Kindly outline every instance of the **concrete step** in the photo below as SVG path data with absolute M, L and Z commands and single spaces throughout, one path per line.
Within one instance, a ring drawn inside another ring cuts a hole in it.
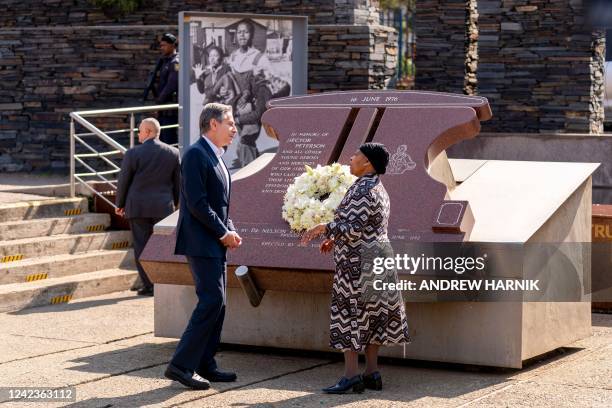
M 96 296 L 114 292 L 128 290 L 133 284 L 137 276 L 136 270 L 122 269 L 108 269 L 99 271 L 27 283 L 17 283 L 0 286 L 0 312 L 10 312 L 43 305 L 66 303 L 73 299 Z
M 54 197 L 50 197 L 36 194 L 32 194 L 17 192 L 0 191 L 0 203 L 3 204 L 15 203 L 33 201 L 38 201 L 49 200 Z
M 5 192 L 32 194 L 50 197 L 70 197 L 70 190 L 69 175 L 64 175 L 38 174 L 34 175 L 26 173 L 5 173 L 0 175 L 0 193 Z M 91 191 L 81 184 L 77 182 L 75 185 L 76 194 L 80 196 L 92 196 Z M 92 185 L 98 181 L 91 181 L 87 184 Z
M 73 254 L 91 251 L 117 249 L 124 249 L 130 247 L 132 242 L 132 236 L 130 231 L 109 231 L 100 233 L 91 233 L 64 235 L 57 235 L 48 237 L 32 238 L 0 242 L 0 262 L 6 266 L 11 266 L 10 263 L 31 258 L 64 254 Z
M 70 217 L 47 218 L 15 221 L 0 223 L 0 241 L 14 240 L 35 237 L 50 236 L 64 234 L 68 234 L 105 231 L 110 225 L 110 216 L 107 214 L 86 213 L 81 215 Z
M 35 219 L 49 217 L 74 216 L 88 212 L 88 203 L 87 198 L 77 197 L 75 198 L 58 198 L 43 200 L 25 201 L 0 204 L 0 222 L 5 222 L 22 220 L 27 219 Z
M 29 194 L 50 197 L 70 197 L 70 183 L 64 183 L 62 184 L 53 184 L 33 186 L 0 186 L 0 192 L 7 192 Z M 79 196 L 92 196 L 92 192 L 80 183 L 75 184 L 75 193 Z
M 50 279 L 113 268 L 132 269 L 136 268 L 134 255 L 132 249 L 125 249 L 123 250 L 104 250 L 75 254 L 66 254 L 28 259 L 7 264 L 0 264 L 0 285 L 24 282 L 33 282 L 46 279 Z

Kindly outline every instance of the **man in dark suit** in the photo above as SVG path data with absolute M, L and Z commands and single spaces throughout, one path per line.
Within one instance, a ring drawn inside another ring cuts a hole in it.
M 178 205 L 180 186 L 180 172 L 179 153 L 177 149 L 159 141 L 160 125 L 155 118 L 147 118 L 142 121 L 139 127 L 138 139 L 141 144 L 127 151 L 123 160 L 119 176 L 116 200 L 116 213 L 128 219 L 133 236 L 134 253 L 137 260 L 137 268 L 143 287 L 137 291 L 139 295 L 153 295 L 153 284 L 147 276 L 138 260 L 147 242 L 152 234 L 154 225 L 158 222 L 172 213 Z
M 214 358 L 219 342 L 225 313 L 227 276 L 226 271 L 226 250 L 239 247 L 242 238 L 236 233 L 228 214 L 229 210 L 231 177 L 221 157 L 225 147 L 230 144 L 237 132 L 231 106 L 214 103 L 205 105 L 200 118 L 200 139 L 189 147 L 183 155 L 181 166 L 182 177 L 180 207 L 175 254 L 186 255 L 193 276 L 198 302 L 174 355 L 165 372 L 166 377 L 194 389 L 208 389 L 211 381 L 229 382 L 237 380 L 236 374 L 219 371 Z

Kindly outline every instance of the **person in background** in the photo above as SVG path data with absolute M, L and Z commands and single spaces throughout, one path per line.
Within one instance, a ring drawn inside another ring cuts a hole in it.
M 119 175 L 116 199 L 116 213 L 126 218 L 129 222 L 133 237 L 134 254 L 136 259 L 138 273 L 143 285 L 138 291 L 139 295 L 153 295 L 153 285 L 140 264 L 139 258 L 152 233 L 155 224 L 174 212 L 178 205 L 180 186 L 180 174 L 179 153 L 177 149 L 159 141 L 160 125 L 155 118 L 146 118 L 140 124 L 139 128 L 138 139 L 141 144 L 128 150 L 123 159 Z
M 160 40 L 160 45 L 161 57 L 159 58 L 155 68 L 151 73 L 144 94 L 144 99 L 146 100 L 151 89 L 155 97 L 155 101 L 156 105 L 174 104 L 178 102 L 178 86 L 179 64 L 179 56 L 176 51 L 178 43 L 177 38 L 169 33 L 165 33 Z M 174 109 L 158 111 L 158 118 L 161 126 L 174 125 L 178 124 L 178 110 Z M 160 140 L 165 143 L 172 145 L 178 142 L 178 136 L 177 128 L 163 129 L 160 134 Z

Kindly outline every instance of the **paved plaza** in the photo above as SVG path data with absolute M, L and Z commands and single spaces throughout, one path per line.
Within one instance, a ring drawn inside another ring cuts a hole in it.
M 134 296 L 132 292 L 120 292 L 114 294 L 82 299 L 68 303 L 28 309 L 0 315 L 0 386 L 62 387 L 76 386 L 76 403 L 36 404 L 16 403 L 5 406 L 136 407 L 141 406 L 244 407 L 317 407 L 340 406 L 363 407 L 464 407 L 609 407 L 612 403 L 612 315 L 593 314 L 593 335 L 520 370 L 502 370 L 478 367 L 455 366 L 413 361 L 397 362 L 387 360 L 381 368 L 385 385 L 384 392 L 368 391 L 360 395 L 331 396 L 322 394 L 319 389 L 334 382 L 342 371 L 342 362 L 332 354 L 306 354 L 295 351 L 250 350 L 246 348 L 227 348 L 218 354 L 221 367 L 237 371 L 238 382 L 226 384 L 215 383 L 209 391 L 191 391 L 165 379 L 163 373 L 178 340 L 153 337 L 153 298 Z

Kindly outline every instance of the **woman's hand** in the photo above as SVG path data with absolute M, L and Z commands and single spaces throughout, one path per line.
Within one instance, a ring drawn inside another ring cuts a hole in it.
M 326 239 L 321 243 L 320 248 L 320 252 L 324 254 L 329 252 L 332 251 L 334 245 L 334 241 L 331 239 Z
M 325 232 L 327 224 L 323 223 L 321 223 L 306 231 L 302 236 L 300 243 L 303 245 L 307 244 L 309 242 L 313 239 L 319 236 Z

